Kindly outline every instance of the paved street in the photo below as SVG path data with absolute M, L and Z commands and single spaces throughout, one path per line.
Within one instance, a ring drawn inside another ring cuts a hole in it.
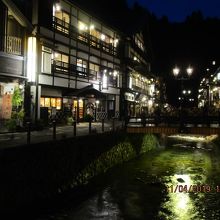
M 6 133 L 0 134 L 0 147 L 1 149 L 11 147 L 27 144 L 27 132 L 18 132 L 14 133 Z M 31 143 L 38 143 L 48 141 L 53 139 L 53 128 L 51 127 L 45 129 L 41 131 L 32 131 L 31 134 Z M 56 140 L 73 137 L 73 126 L 68 125 L 70 126 L 57 126 L 56 129 Z M 77 136 L 88 135 L 89 133 L 89 123 L 85 122 L 75 125 L 77 126 L 76 133 Z M 92 123 L 92 133 L 102 133 L 102 123 L 100 122 L 96 122 Z M 104 132 L 112 131 L 113 127 L 113 122 L 111 121 L 106 121 L 104 124 Z M 120 121 L 115 121 L 114 125 L 115 129 L 119 129 L 122 128 L 122 122 Z

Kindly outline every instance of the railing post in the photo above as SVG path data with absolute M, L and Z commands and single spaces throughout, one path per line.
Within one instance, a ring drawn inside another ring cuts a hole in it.
M 115 131 L 115 118 L 113 116 L 112 121 L 112 130 Z
M 89 134 L 91 134 L 92 130 L 92 120 L 89 120 Z
M 25 123 L 27 124 L 27 144 L 30 144 L 31 138 L 31 123 L 29 122 Z
M 73 134 L 75 138 L 76 135 L 76 120 L 74 120 L 73 125 Z
M 124 119 L 124 130 L 126 130 L 128 126 L 130 118 L 129 120 L 129 116 L 125 116 Z M 123 119 L 122 118 L 122 120 L 123 120 Z
M 56 140 L 56 121 L 54 119 L 52 123 L 53 125 L 53 140 Z
M 104 132 L 104 117 L 102 120 L 102 132 Z

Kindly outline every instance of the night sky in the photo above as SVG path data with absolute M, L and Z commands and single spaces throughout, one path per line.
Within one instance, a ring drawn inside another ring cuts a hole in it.
M 193 11 L 197 11 L 200 10 L 206 18 L 207 17 L 219 17 L 220 19 L 220 0 L 127 0 L 128 4 L 131 5 L 136 1 L 141 5 L 148 9 L 149 11 L 153 12 L 156 16 L 160 17 L 164 15 L 168 17 L 171 22 L 181 22 L 185 20 L 186 16 L 190 15 Z

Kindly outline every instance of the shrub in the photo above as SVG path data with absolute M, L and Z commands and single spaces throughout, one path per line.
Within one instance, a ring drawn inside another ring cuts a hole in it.
M 90 116 L 90 114 L 86 114 L 84 117 L 84 121 L 89 122 L 95 119 L 94 118 L 91 114 Z
M 67 125 L 72 125 L 74 121 L 72 117 L 67 117 L 66 119 Z
M 16 119 L 13 118 L 9 119 L 7 122 L 6 120 L 6 124 L 5 124 L 8 130 L 8 131 L 12 132 L 16 131 L 16 128 L 17 124 Z

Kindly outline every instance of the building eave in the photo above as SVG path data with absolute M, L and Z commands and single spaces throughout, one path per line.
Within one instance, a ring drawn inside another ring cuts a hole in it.
M 34 28 L 27 18 L 26 18 L 13 2 L 10 0 L 2 0 L 2 1 L 7 7 L 11 12 L 12 14 L 19 23 L 21 26 L 25 27 L 31 32 L 32 32 Z

